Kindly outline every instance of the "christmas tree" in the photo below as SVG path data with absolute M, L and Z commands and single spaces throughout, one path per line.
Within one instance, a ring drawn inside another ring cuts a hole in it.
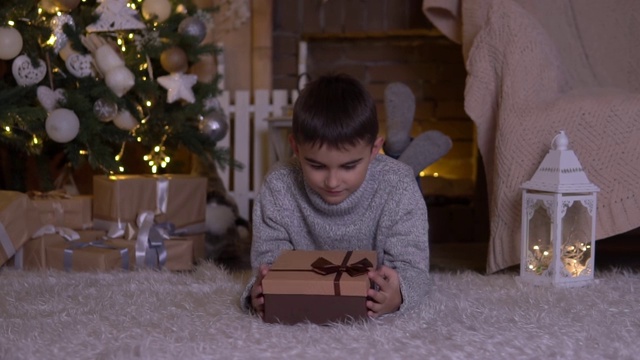
M 215 75 L 214 55 L 219 51 L 214 45 L 202 43 L 211 24 L 211 9 L 199 9 L 188 0 L 3 0 L 0 5 L 0 147 L 38 158 L 40 164 L 46 165 L 55 155 L 74 169 L 86 162 L 94 169 L 107 173 L 127 173 L 122 161 L 130 146 L 143 147 L 150 172 L 170 171 L 170 155 L 179 149 L 186 149 L 203 162 L 223 166 L 231 162 L 227 151 L 215 145 L 227 132 L 227 122 L 215 99 L 219 92 L 219 77 Z

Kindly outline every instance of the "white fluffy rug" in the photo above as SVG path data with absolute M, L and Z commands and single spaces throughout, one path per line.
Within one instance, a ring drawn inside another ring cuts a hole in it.
M 453 273 L 433 272 L 433 291 L 422 308 L 409 316 L 388 316 L 380 320 L 350 325 L 321 326 L 304 324 L 294 326 L 270 325 L 239 310 L 238 299 L 245 279 L 241 275 L 228 273 L 211 264 L 204 264 L 195 273 L 181 274 L 162 272 L 103 273 L 93 274 L 52 272 L 34 273 L 6 270 L 0 271 L 0 359 L 255 359 L 259 358 L 300 359 L 564 359 L 572 358 L 607 359 L 637 359 L 640 351 L 640 274 L 620 270 L 596 273 L 598 283 L 586 288 L 562 289 L 531 287 L 520 284 L 514 274 L 484 275 L 472 272 Z

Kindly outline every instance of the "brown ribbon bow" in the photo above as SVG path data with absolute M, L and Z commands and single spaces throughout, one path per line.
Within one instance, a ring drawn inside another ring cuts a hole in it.
M 311 266 L 314 272 L 323 275 L 327 275 L 336 273 L 341 272 L 346 272 L 349 276 L 353 277 L 360 276 L 366 274 L 373 265 L 366 257 L 354 263 L 348 264 L 350 265 L 335 264 L 323 257 L 320 257 L 312 263 Z

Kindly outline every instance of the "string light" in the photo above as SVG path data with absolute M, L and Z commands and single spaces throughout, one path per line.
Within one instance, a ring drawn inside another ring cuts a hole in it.
M 164 152 L 165 148 L 164 143 L 168 135 L 164 135 L 162 139 L 160 144 L 154 147 L 152 151 L 148 154 L 143 156 L 143 160 L 145 160 L 151 168 L 152 173 L 156 174 L 158 170 L 158 166 L 162 168 L 166 168 L 171 159 Z

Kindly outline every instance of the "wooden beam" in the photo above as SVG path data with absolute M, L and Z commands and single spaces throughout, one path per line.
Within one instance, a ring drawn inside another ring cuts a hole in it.
M 252 49 L 251 63 L 252 79 L 251 89 L 272 89 L 272 22 L 272 9 L 273 7 L 272 0 L 252 0 L 251 4 L 252 12 L 252 27 L 251 31 Z

